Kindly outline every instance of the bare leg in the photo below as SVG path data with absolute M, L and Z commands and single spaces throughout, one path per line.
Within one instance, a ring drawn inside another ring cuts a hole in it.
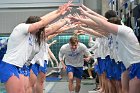
M 97 91 L 102 92 L 103 90 L 103 86 L 104 88 L 103 83 L 103 74 L 101 74 L 99 79 L 100 81 L 99 80 L 100 85 L 100 89 Z
M 102 75 L 102 91 L 100 92 L 104 93 L 105 91 L 105 84 L 106 86 L 105 82 L 106 84 L 105 80 L 106 76 L 105 71 Z
M 79 93 L 81 86 L 81 79 L 76 78 L 76 82 L 75 91 L 77 93 Z
M 122 89 L 122 93 L 129 93 L 129 79 L 128 72 L 129 74 L 128 70 L 127 70 L 123 72 L 121 76 Z
M 116 93 L 122 93 L 122 88 L 121 81 L 116 81 L 116 89 L 118 92 Z
M 44 83 L 45 77 L 46 77 L 44 73 L 43 72 L 39 72 L 38 79 L 37 77 L 36 89 L 36 93 L 43 93 Z
M 69 89 L 70 93 L 73 91 L 74 91 L 74 87 L 73 80 L 74 80 L 73 73 L 71 72 L 68 73 L 69 85 Z
M 99 90 L 100 88 L 99 81 L 99 77 L 98 72 L 95 79 L 95 81 L 96 87 L 92 90 Z
M 92 75 L 92 68 L 88 68 L 88 73 L 91 79 L 93 78 Z
M 115 85 L 116 85 L 116 81 L 115 80 L 111 80 L 112 89 L 112 93 L 117 93 Z
M 35 93 L 35 90 L 37 78 L 33 71 L 31 69 L 30 73 L 30 77 L 29 80 L 30 84 L 29 85 L 29 89 L 30 93 Z
M 5 86 L 7 93 L 25 93 L 25 89 L 23 81 L 24 81 L 24 76 L 23 75 L 19 75 L 19 78 L 13 75 L 13 76 L 10 77 L 6 83 Z
M 108 85 L 109 93 L 116 93 L 115 84 L 113 80 L 108 80 Z
M 109 92 L 107 93 L 111 93 L 112 92 L 111 89 L 111 82 L 112 81 L 108 80 L 108 86 Z
M 105 78 L 105 93 L 109 93 L 108 81 L 106 77 Z
M 140 78 L 139 80 L 136 76 L 135 78 L 131 79 L 129 83 L 129 93 L 140 93 L 140 87 L 139 89 L 140 85 Z
M 30 90 L 30 84 L 29 77 L 25 76 L 23 77 L 25 77 L 24 81 L 25 85 L 24 83 L 25 87 L 25 89 L 26 93 L 32 93 Z
M 58 70 L 59 74 L 58 78 L 62 79 L 62 68 L 58 68 L 60 69 Z
M 97 75 L 99 76 L 99 87 L 102 88 L 102 84 L 101 75 Z

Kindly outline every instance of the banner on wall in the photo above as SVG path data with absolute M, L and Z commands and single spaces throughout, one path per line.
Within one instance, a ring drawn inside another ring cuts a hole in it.
M 117 1 L 115 0 L 108 0 L 109 5 L 111 3 L 115 3 Z
M 0 8 L 20 8 L 24 7 L 22 8 L 35 7 L 50 7 L 59 6 L 63 4 L 68 2 L 70 0 L 1 0 L 0 3 Z M 78 5 L 83 3 L 83 0 L 73 0 L 73 4 Z
M 130 0 L 130 2 L 133 2 L 135 0 Z
M 0 35 L 0 61 L 1 61 L 3 57 L 6 52 L 7 48 L 8 37 L 1 37 Z
M 0 37 L 0 50 L 6 46 L 8 41 L 8 37 Z
M 114 0 L 108 0 L 108 4 L 112 3 Z

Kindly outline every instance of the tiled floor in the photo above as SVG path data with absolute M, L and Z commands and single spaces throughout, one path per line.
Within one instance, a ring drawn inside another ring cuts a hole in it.
M 59 82 L 46 82 L 45 91 L 44 93 L 69 93 L 68 88 L 68 82 L 63 80 Z M 95 88 L 94 80 L 83 80 L 81 85 L 81 89 L 80 93 L 88 93 L 88 91 L 92 91 L 93 89 L 94 88 Z
M 0 83 L 0 93 L 6 93 L 5 89 L 3 84 Z
M 63 78 L 61 80 L 53 81 L 45 81 L 44 92 L 45 93 L 69 93 L 68 84 L 68 79 L 66 73 L 67 72 L 63 72 L 63 70 L 61 74 Z M 81 85 L 81 89 L 80 93 L 89 93 L 90 90 L 91 91 L 95 88 L 96 84 L 95 86 L 95 80 L 93 79 L 82 79 Z M 0 93 L 6 93 L 6 92 L 4 88 L 3 84 L 0 84 Z M 55 69 L 49 68 L 48 71 L 49 72 L 53 70 L 57 70 Z M 48 77 L 57 77 L 53 74 L 52 74 Z M 97 93 L 95 91 L 94 93 Z M 90 92 L 91 93 L 92 93 L 94 92 Z
M 56 82 L 45 82 L 44 93 L 69 93 L 68 88 L 68 83 L 66 78 L 64 77 L 65 78 L 61 80 Z M 88 91 L 92 91 L 95 86 L 94 81 L 95 80 L 89 80 L 86 79 L 82 80 L 81 86 L 81 90 L 80 93 L 88 93 Z M 6 93 L 5 89 L 4 88 L 3 84 L 0 84 L 0 93 Z

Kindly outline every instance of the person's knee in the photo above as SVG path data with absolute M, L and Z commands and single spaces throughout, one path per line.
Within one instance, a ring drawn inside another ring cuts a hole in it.
M 81 83 L 76 83 L 76 86 L 79 87 L 81 86 Z
M 73 83 L 73 78 L 69 78 L 69 83 Z
M 82 80 L 78 79 L 76 81 L 76 86 L 80 86 L 79 87 L 81 86 L 81 81 Z
M 29 86 L 33 88 L 35 86 L 37 79 L 38 78 L 30 78 L 29 82 Z
M 72 75 L 68 77 L 69 79 L 69 81 L 73 81 L 73 76 Z
M 37 81 L 37 85 L 38 84 L 42 86 L 44 82 L 44 79 L 38 79 Z
M 43 84 L 45 79 L 45 75 L 39 75 L 38 80 L 38 82 L 42 85 Z

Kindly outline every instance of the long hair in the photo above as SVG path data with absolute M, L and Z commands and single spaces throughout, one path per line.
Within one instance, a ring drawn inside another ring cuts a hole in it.
M 39 30 L 35 35 L 37 39 L 37 41 L 40 47 L 40 45 L 42 40 L 45 40 L 45 33 L 44 28 L 46 27 L 43 27 L 39 29 Z M 29 24 L 30 24 L 41 21 L 41 18 L 37 16 L 29 16 L 31 17 L 27 18 L 26 22 L 24 23 Z

